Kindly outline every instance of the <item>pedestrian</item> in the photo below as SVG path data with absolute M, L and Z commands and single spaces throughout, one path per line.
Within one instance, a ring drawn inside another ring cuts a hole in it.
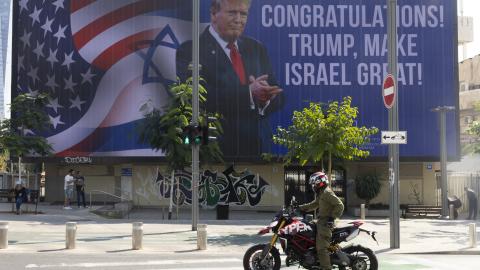
M 84 193 L 85 187 L 85 180 L 84 176 L 80 175 L 80 171 L 77 170 L 76 172 L 75 179 L 75 184 L 77 196 L 77 205 L 79 209 L 81 204 L 80 200 L 81 201 L 82 201 L 84 209 L 85 207 L 86 209 L 85 196 L 85 191 Z
M 72 169 L 71 168 L 66 176 L 65 175 L 64 182 L 64 193 L 65 197 L 64 204 L 64 209 L 72 209 L 70 206 L 71 200 L 73 193 L 73 189 L 75 180 L 73 174 L 74 170 Z
M 16 214 L 19 215 L 20 215 L 21 211 L 21 207 L 22 203 L 27 202 L 28 198 L 27 197 L 27 191 L 25 187 L 20 183 L 15 186 L 15 196 L 16 210 Z
M 469 214 L 468 219 L 476 220 L 477 216 L 478 208 L 478 199 L 477 195 L 474 190 L 471 189 L 467 187 L 464 188 L 464 189 L 467 195 L 468 202 Z

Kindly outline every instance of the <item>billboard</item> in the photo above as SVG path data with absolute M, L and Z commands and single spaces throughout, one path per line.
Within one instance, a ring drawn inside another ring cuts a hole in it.
M 327 102 L 352 96 L 353 104 L 359 108 L 358 125 L 375 126 L 382 130 L 388 129 L 388 112 L 383 105 L 382 82 L 387 73 L 386 2 L 378 0 L 326 0 L 322 1 L 252 0 L 250 7 L 244 6 L 243 1 L 228 0 L 225 5 L 210 10 L 210 1 L 201 1 L 200 61 L 202 65 L 201 75 L 208 92 L 207 110 L 223 114 L 224 133 L 221 144 L 227 159 L 257 160 L 262 152 L 282 153 L 283 149 L 272 144 L 271 135 L 277 127 L 291 124 L 292 112 L 306 107 L 310 101 Z M 17 82 L 14 93 L 47 91 L 52 96 L 47 111 L 51 120 L 51 127 L 45 134 L 59 156 L 84 155 L 111 156 L 159 156 L 146 145 L 138 142 L 137 128 L 143 117 L 140 107 L 145 104 L 152 108 L 161 108 L 168 103 L 168 86 L 178 78 L 184 79 L 190 76 L 188 65 L 191 60 L 191 0 L 144 1 L 138 0 L 109 0 L 87 1 L 19 1 L 16 8 Z M 458 106 L 456 1 L 442 0 L 398 0 L 397 20 L 398 28 L 398 63 L 399 128 L 408 132 L 408 144 L 400 147 L 400 156 L 426 159 L 439 157 L 439 129 L 438 116 L 430 110 L 438 106 Z M 458 156 L 458 113 L 449 113 L 447 119 L 448 154 Z M 376 135 L 367 147 L 375 157 L 386 157 L 388 148 L 380 144 L 380 135 Z

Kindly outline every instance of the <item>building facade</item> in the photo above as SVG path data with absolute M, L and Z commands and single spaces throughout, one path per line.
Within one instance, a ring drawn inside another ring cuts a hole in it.
M 462 145 L 466 146 L 479 140 L 475 136 L 468 134 L 467 130 L 473 121 L 480 121 L 480 55 L 465 60 L 459 63 L 459 89 L 460 127 L 460 137 Z

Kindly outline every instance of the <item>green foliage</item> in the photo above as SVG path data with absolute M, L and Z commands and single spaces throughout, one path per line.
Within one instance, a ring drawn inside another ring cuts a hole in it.
M 330 103 L 324 108 L 318 103 L 312 103 L 301 111 L 293 112 L 292 125 L 287 128 L 277 127 L 277 133 L 273 138 L 274 143 L 285 146 L 288 151 L 284 158 L 287 164 L 297 160 L 302 166 L 310 162 L 315 163 L 321 162 L 326 156 L 328 160 L 328 173 L 330 178 L 333 157 L 341 159 L 350 160 L 367 157 L 370 151 L 360 149 L 370 141 L 370 136 L 378 132 L 377 128 L 358 127 L 354 125 L 358 114 L 358 108 L 351 106 L 351 97 L 346 96 L 341 103 L 335 101 Z
M 12 118 L 3 120 L 0 124 L 0 144 L 1 148 L 8 151 L 10 155 L 20 157 L 28 154 L 45 156 L 51 153 L 52 147 L 44 137 L 31 134 L 27 131 L 39 131 L 43 130 L 48 126 L 49 122 L 48 116 L 44 110 L 48 102 L 48 94 L 41 94 L 34 96 L 27 94 L 21 94 L 14 98 L 10 106 Z
M 183 143 L 183 128 L 190 124 L 192 117 L 192 80 L 191 78 L 184 82 L 178 82 L 170 87 L 171 100 L 167 106 L 161 110 L 148 108 L 148 104 L 144 104 L 141 109 L 146 117 L 144 122 L 139 129 L 139 137 L 141 141 L 149 143 L 154 150 L 161 150 L 164 154 L 170 169 L 179 171 L 191 163 L 191 146 Z M 217 142 L 213 142 L 200 147 L 200 160 L 204 162 L 222 161 L 222 153 Z M 199 84 L 199 94 L 200 112 L 199 123 L 206 124 L 206 117 L 213 116 L 220 120 L 220 114 L 206 113 L 204 108 L 206 101 L 207 90 Z M 209 124 L 218 128 L 211 136 L 219 136 L 222 132 L 221 122 L 218 120 Z
M 6 172 L 8 168 L 7 167 L 7 162 L 9 159 L 9 157 L 8 150 L 1 149 L 4 150 L 0 152 L 0 172 Z
M 469 124 L 466 130 L 467 135 L 468 134 L 473 135 L 478 139 L 474 142 L 471 142 L 467 144 L 463 144 L 461 150 L 463 155 L 474 153 L 480 153 L 480 122 L 476 121 L 473 121 L 473 122 Z M 475 102 L 473 105 L 475 111 L 480 112 L 480 102 Z
M 467 133 L 475 136 L 478 138 L 480 138 L 480 122 L 476 121 L 473 121 L 469 126 L 467 130 Z M 470 152 L 476 153 L 480 153 L 480 143 L 478 142 L 470 144 L 466 147 L 464 148 L 465 152 L 472 153 Z
M 356 177 L 355 182 L 355 190 L 358 197 L 366 201 L 366 207 L 370 206 L 369 205 L 369 202 L 379 194 L 381 188 L 381 184 L 379 178 L 376 174 L 367 174 L 360 176 Z

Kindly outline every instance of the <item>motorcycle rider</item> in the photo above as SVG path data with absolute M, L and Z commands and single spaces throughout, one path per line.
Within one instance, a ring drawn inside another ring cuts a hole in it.
M 304 212 L 309 212 L 318 209 L 317 231 L 316 238 L 316 248 L 319 267 L 311 268 L 314 269 L 320 269 L 327 270 L 332 269 L 328 248 L 330 244 L 335 219 L 340 217 L 344 210 L 344 206 L 341 201 L 329 187 L 328 177 L 322 172 L 317 172 L 312 174 L 309 180 L 309 184 L 316 193 L 316 199 L 310 203 L 304 204 L 299 206 L 299 209 Z

